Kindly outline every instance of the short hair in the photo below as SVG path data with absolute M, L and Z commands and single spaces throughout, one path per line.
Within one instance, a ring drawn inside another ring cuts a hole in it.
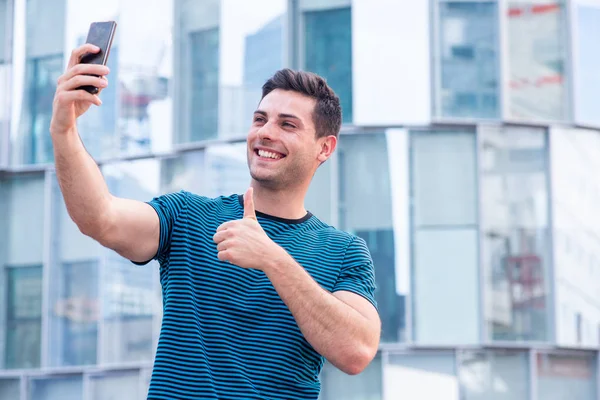
M 278 71 L 269 79 L 265 83 L 262 88 L 262 99 L 274 90 L 278 89 L 292 91 L 300 93 L 316 100 L 316 102 L 313 112 L 313 121 L 315 128 L 317 138 L 332 135 L 338 137 L 341 126 L 342 118 L 342 111 L 339 98 L 331 88 L 327 84 L 325 79 L 315 73 L 303 71 L 297 71 L 286 68 Z

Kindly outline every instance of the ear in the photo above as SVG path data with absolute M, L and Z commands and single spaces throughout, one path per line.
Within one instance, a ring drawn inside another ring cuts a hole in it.
M 318 155 L 318 160 L 322 163 L 326 161 L 334 152 L 337 145 L 337 139 L 334 135 L 330 135 L 319 139 L 320 145 L 320 151 Z

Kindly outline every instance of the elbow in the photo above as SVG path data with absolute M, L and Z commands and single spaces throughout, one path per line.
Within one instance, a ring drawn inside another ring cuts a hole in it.
M 111 229 L 111 224 L 109 218 L 90 218 L 85 221 L 77 221 L 73 219 L 77 226 L 80 232 L 84 235 L 96 241 L 100 244 L 104 246 L 110 245 Z
M 342 371 L 349 375 L 357 375 L 363 372 L 368 366 L 374 358 L 377 352 L 378 346 L 376 345 L 361 345 L 355 347 L 354 351 L 349 352 L 339 367 Z

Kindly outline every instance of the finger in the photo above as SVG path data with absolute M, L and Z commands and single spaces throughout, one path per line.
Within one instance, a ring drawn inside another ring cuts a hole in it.
M 79 90 L 65 91 L 61 90 L 56 96 L 56 102 L 59 104 L 66 104 L 71 103 L 76 101 L 80 101 L 87 102 L 99 106 L 103 103 L 98 96 L 91 94 L 84 90 Z
M 231 255 L 229 251 L 227 250 L 223 251 L 219 251 L 218 254 L 218 259 L 221 261 L 230 261 Z
M 224 230 L 220 231 L 218 231 L 213 237 L 213 241 L 218 244 L 219 243 L 220 243 L 227 239 L 230 235 L 228 231 Z
M 228 221 L 222 224 L 217 228 L 217 232 L 220 232 L 232 227 L 233 226 L 235 225 L 236 221 Z
M 104 76 L 110 73 L 110 69 L 106 66 L 94 64 L 78 64 L 69 69 L 58 79 L 58 83 L 60 84 L 78 75 L 90 75 L 98 77 L 99 76 Z
M 97 54 L 100 50 L 100 48 L 94 45 L 86 43 L 72 51 L 70 59 L 68 65 L 68 69 L 80 63 L 81 59 L 85 54 L 90 53 Z
M 251 218 L 257 220 L 256 215 L 253 198 L 253 189 L 251 186 L 246 192 L 244 196 L 244 218 Z
M 61 89 L 67 91 L 76 89 L 82 86 L 93 86 L 99 89 L 104 89 L 107 85 L 107 81 L 98 77 L 85 75 L 77 75 L 61 84 Z
M 225 240 L 226 241 L 221 241 L 217 246 L 217 251 L 221 252 L 227 250 L 230 246 L 230 245 L 229 241 Z

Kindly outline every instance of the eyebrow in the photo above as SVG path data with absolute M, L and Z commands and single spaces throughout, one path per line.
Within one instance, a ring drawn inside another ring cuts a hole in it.
M 286 118 L 295 119 L 301 122 L 301 119 L 293 114 L 281 113 L 277 115 L 280 118 Z M 266 117 L 268 116 L 267 112 L 266 112 L 262 110 L 257 110 L 253 113 L 262 115 Z

